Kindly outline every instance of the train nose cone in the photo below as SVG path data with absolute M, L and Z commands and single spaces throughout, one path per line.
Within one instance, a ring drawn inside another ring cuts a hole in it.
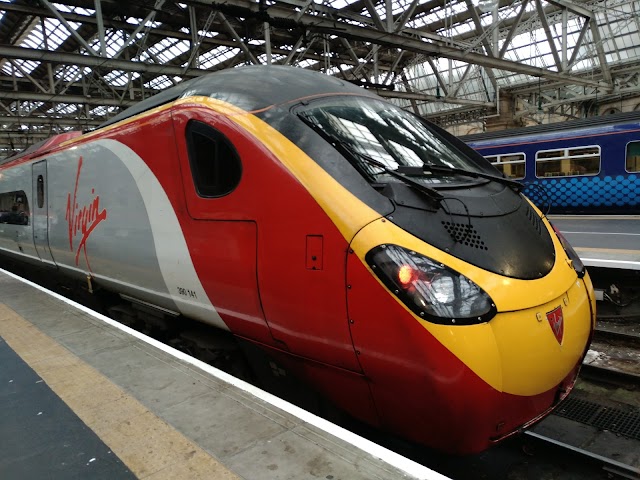
M 528 396 L 539 394 L 557 386 L 582 358 L 591 333 L 591 310 L 584 282 L 578 279 L 564 295 L 542 305 L 519 312 L 511 312 L 499 314 L 490 322 L 499 354 L 502 372 L 502 391 L 510 394 Z

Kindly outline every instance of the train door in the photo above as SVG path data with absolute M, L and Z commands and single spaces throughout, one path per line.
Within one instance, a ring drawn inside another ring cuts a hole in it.
M 173 112 L 173 119 L 178 152 L 182 186 L 185 198 L 187 212 L 182 223 L 198 274 L 211 301 L 223 319 L 234 333 L 271 344 L 273 339 L 262 308 L 257 278 L 258 223 L 251 206 L 254 202 L 251 197 L 254 186 L 243 170 L 243 165 L 248 159 L 242 142 L 238 141 L 231 122 L 212 113 L 189 109 L 179 110 Z
M 55 265 L 54 260 L 50 251 L 48 233 L 49 223 L 47 189 L 47 167 L 46 160 L 32 164 L 33 200 L 34 200 L 32 209 L 33 239 L 36 251 L 42 262 Z

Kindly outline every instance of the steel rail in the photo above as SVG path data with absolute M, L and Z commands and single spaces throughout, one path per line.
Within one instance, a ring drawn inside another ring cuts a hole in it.
M 628 479 L 636 480 L 640 480 L 640 469 L 588 451 L 545 436 L 532 431 L 526 431 L 523 433 L 530 438 L 549 446 L 561 448 L 569 452 L 573 455 L 578 456 L 591 462 L 597 465 L 609 474 Z

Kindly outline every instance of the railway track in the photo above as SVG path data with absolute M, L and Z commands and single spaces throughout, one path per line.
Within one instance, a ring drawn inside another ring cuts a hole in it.
M 561 455 L 568 455 L 580 462 L 587 462 L 594 468 L 606 473 L 606 478 L 615 478 L 636 479 L 640 480 L 640 469 L 634 467 L 626 464 L 566 443 L 532 431 L 526 431 L 525 435 L 529 441 L 536 443 L 537 448 L 561 450 Z
M 581 377 L 590 381 L 621 387 L 631 390 L 640 390 L 640 334 L 635 333 L 640 327 L 640 323 L 635 323 L 623 325 L 601 321 L 595 331 L 591 347 L 583 363 L 581 371 Z

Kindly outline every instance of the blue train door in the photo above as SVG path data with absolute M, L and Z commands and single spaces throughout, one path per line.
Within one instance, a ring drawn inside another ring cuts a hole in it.
M 47 191 L 47 169 L 46 160 L 32 164 L 33 198 L 32 217 L 34 246 L 39 257 L 45 263 L 55 265 L 49 246 L 48 231 L 49 221 Z

